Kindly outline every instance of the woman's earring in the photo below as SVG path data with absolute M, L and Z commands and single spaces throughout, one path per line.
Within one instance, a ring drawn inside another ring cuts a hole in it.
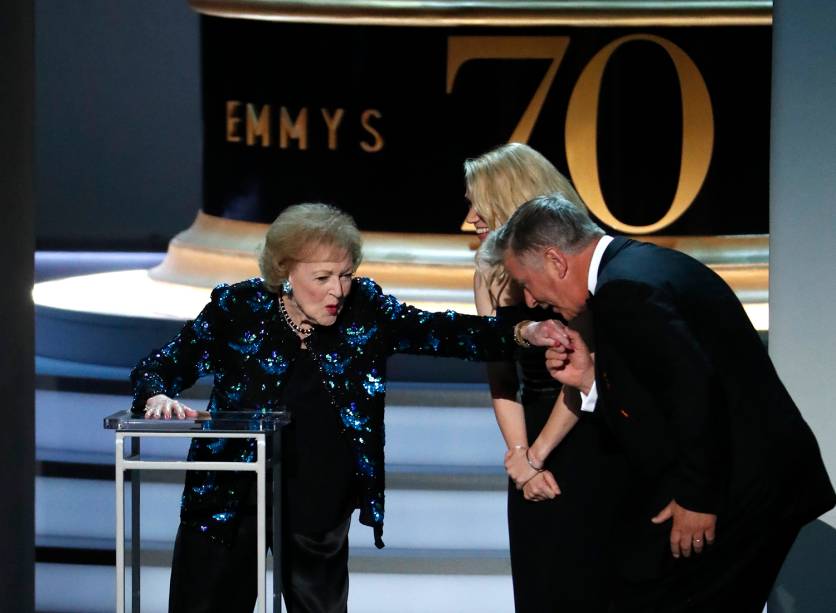
M 283 294 L 289 296 L 291 295 L 293 290 L 291 282 L 287 278 L 282 284 L 282 290 Z

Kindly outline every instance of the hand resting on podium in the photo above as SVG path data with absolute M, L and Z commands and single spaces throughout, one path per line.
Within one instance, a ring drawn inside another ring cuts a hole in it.
M 164 419 L 168 420 L 173 417 L 177 419 L 191 419 L 198 418 L 201 413 L 176 400 L 171 398 L 164 394 L 158 394 L 149 398 L 145 404 L 144 415 L 145 419 Z

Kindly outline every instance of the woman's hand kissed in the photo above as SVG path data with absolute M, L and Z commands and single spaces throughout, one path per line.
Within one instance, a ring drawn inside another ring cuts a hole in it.
M 522 328 L 521 335 L 525 341 L 534 346 L 546 347 L 563 346 L 567 348 L 571 348 L 571 342 L 568 332 L 571 330 L 564 324 L 557 320 L 545 320 L 537 322 L 527 322 L 527 325 L 519 324 Z
M 163 394 L 159 394 L 149 398 L 146 402 L 144 413 L 145 419 L 172 419 L 172 417 L 179 419 L 193 418 L 198 416 L 198 412 L 190 408 L 184 404 Z

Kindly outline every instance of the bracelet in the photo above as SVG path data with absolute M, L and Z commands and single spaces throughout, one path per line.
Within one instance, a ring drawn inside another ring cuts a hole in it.
M 525 445 L 513 445 L 511 448 L 515 450 L 523 450 L 523 449 L 527 450 L 529 446 Z
M 530 320 L 525 320 L 520 322 L 519 322 L 514 326 L 514 330 L 513 337 L 516 344 L 521 347 L 526 348 L 530 348 L 531 344 L 522 336 L 521 331 L 522 327 L 532 323 Z
M 529 455 L 529 451 L 530 450 L 526 449 L 526 459 L 529 466 L 538 473 L 542 473 L 545 469 L 542 467 L 538 468 L 533 464 Z

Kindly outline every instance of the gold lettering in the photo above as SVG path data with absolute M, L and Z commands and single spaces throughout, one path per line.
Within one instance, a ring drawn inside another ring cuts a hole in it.
M 282 106 L 280 110 L 280 149 L 287 149 L 288 145 L 289 139 L 296 139 L 300 150 L 307 150 L 307 108 L 303 107 L 300 111 L 295 121 L 291 120 L 290 115 L 286 107 Z
M 714 132 L 712 105 L 705 81 L 696 65 L 684 51 L 669 40 L 654 35 L 636 34 L 622 37 L 609 44 L 596 54 L 585 68 L 578 80 L 572 93 L 566 114 L 565 141 L 568 166 L 576 188 L 591 210 L 602 222 L 619 231 L 634 234 L 652 233 L 670 225 L 689 209 L 701 188 L 708 171 L 712 155 Z M 612 214 L 605 201 L 600 185 L 597 151 L 597 115 L 602 76 L 608 60 L 616 49 L 625 43 L 634 40 L 651 41 L 661 46 L 673 60 L 680 83 L 682 106 L 682 148 L 679 180 L 672 204 L 666 214 L 657 222 L 644 226 L 636 226 L 623 223 Z
M 450 36 L 448 40 L 447 75 L 447 94 L 451 93 L 460 67 L 466 62 L 476 59 L 551 59 L 550 64 L 524 112 L 511 135 L 510 141 L 526 143 L 540 114 L 545 100 L 569 44 L 569 37 L 564 36 L 540 37 L 512 36 Z M 495 83 L 495 90 L 490 94 L 501 96 L 500 83 Z
M 361 123 L 364 129 L 370 133 L 375 138 L 374 142 L 370 144 L 364 141 L 360 141 L 360 147 L 368 153 L 373 153 L 382 150 L 384 146 L 384 140 L 380 134 L 369 122 L 370 117 L 382 118 L 382 114 L 377 109 L 366 109 L 361 116 Z
M 230 100 L 226 102 L 226 142 L 241 142 L 241 137 L 237 133 L 237 127 L 241 120 L 240 117 L 235 116 L 236 111 L 241 105 L 240 101 Z
M 330 115 L 328 109 L 324 108 L 321 108 L 322 115 L 328 129 L 328 146 L 329 150 L 337 150 L 337 130 L 342 120 L 345 110 L 339 107 L 333 116 Z
M 246 139 L 247 145 L 252 146 L 255 142 L 256 137 L 260 138 L 262 147 L 269 147 L 271 139 L 270 134 L 270 106 L 265 104 L 257 115 L 254 104 L 247 103 L 246 107 L 247 111 L 246 116 Z

